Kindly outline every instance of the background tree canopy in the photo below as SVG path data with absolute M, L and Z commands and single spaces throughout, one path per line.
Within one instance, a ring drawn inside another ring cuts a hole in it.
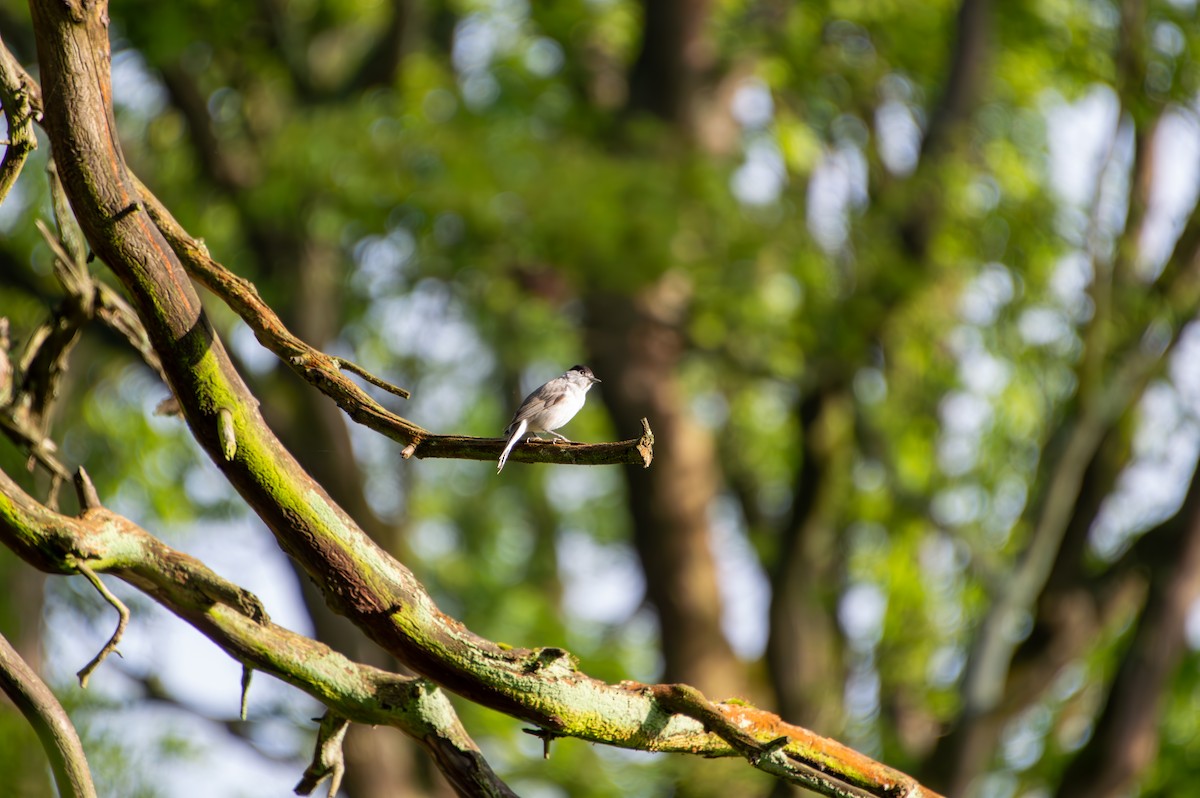
M 686 683 L 719 700 L 735 696 L 846 744 L 950 796 L 1174 794 L 1200 777 L 1200 89 L 1197 8 L 1188 0 L 992 3 L 564 0 L 260 0 L 240 3 L 113 0 L 108 10 L 115 120 L 127 164 L 193 237 L 229 271 L 249 279 L 294 335 L 413 392 L 407 401 L 370 387 L 377 402 L 423 428 L 445 434 L 497 437 L 525 391 L 584 361 L 604 382 L 565 433 L 578 442 L 637 438 L 647 417 L 655 434 L 653 467 L 512 464 L 400 457 L 404 446 L 356 424 L 257 342 L 230 303 L 205 295 L 204 308 L 281 442 L 369 537 L 409 567 L 447 615 L 503 645 L 570 651 L 582 672 L 607 682 Z M 125 291 L 178 395 L 188 369 L 200 381 L 200 355 L 172 358 L 133 282 L 81 210 L 78 181 L 41 130 L 38 148 L 0 207 L 0 461 L 9 508 L 20 489 L 47 503 L 59 477 L 84 465 L 105 506 L 254 593 L 278 621 L 360 663 L 396 670 L 377 631 L 374 643 L 288 567 L 267 511 L 179 416 L 155 414 L 169 389 L 115 325 L 76 306 L 69 275 L 91 272 L 102 308 Z M 280 795 L 309 761 L 321 706 L 261 677 L 250 688 L 248 721 L 237 719 L 239 666 L 139 591 L 109 581 L 133 613 L 121 660 L 106 659 L 86 692 L 71 675 L 105 643 L 112 613 L 86 581 L 0 547 L 0 630 L 51 684 L 79 727 L 101 795 Z M 797 789 L 737 761 L 643 754 L 557 738 L 543 757 L 525 722 L 455 697 L 453 705 L 493 770 L 521 796 L 787 795 Z M 406 737 L 355 723 L 347 735 L 344 794 L 355 797 L 448 794 L 432 763 Z M 0 0 L 0 36 L 43 88 L 52 132 L 50 13 Z M 0 707 L 0 768 L 18 796 L 51 794 L 37 739 L 17 713 Z M 53 154 L 87 243 L 43 169 Z M 63 512 L 77 514 L 76 498 L 60 491 Z

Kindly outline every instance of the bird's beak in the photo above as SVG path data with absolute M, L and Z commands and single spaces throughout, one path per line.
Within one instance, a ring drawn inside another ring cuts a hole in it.
M 593 384 L 597 383 L 601 383 L 602 381 L 594 376 L 590 377 L 590 379 Z

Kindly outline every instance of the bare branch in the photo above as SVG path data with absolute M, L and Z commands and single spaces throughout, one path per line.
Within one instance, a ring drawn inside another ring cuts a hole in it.
M 649 467 L 653 459 L 654 436 L 647 419 L 642 418 L 643 433 L 641 437 L 618 442 L 593 444 L 571 442 L 531 440 L 514 448 L 509 457 L 509 462 L 546 463 L 588 465 L 617 464 L 639 465 Z M 490 461 L 496 460 L 505 443 L 504 439 L 487 439 L 457 436 L 430 436 L 411 451 L 407 449 L 401 454 L 407 459 L 415 454 L 419 458 L 452 458 Z
M 247 720 L 248 694 L 251 683 L 253 672 L 253 668 L 248 665 L 243 664 L 243 669 L 241 683 L 241 689 L 239 711 L 239 717 L 242 722 Z
M 22 394 L 20 401 L 15 401 L 7 407 L 0 406 L 0 430 L 21 449 L 28 452 L 31 463 L 40 464 L 55 480 L 67 480 L 70 476 L 70 471 L 56 458 L 57 446 L 53 441 L 32 424 L 29 414 L 28 394 Z
M 412 393 L 407 390 L 394 385 L 377 377 L 362 367 L 344 358 L 334 356 L 341 368 L 355 374 L 375 386 L 404 399 L 410 398 Z
M 0 634 L 0 687 L 27 719 L 37 734 L 49 759 L 59 794 L 65 798 L 95 798 L 96 794 L 84 752 L 76 731 L 64 709 L 45 684 L 4 637 Z
M 312 761 L 294 790 L 297 795 L 310 795 L 322 781 L 328 778 L 330 782 L 328 793 L 329 798 L 334 798 L 339 790 L 345 768 L 343 745 L 345 735 L 350 725 L 350 721 L 334 713 L 327 711 L 322 718 L 319 727 Z
M 109 654 L 115 652 L 120 656 L 116 649 L 127 627 L 130 616 L 129 610 L 115 595 L 111 593 L 99 578 L 86 563 L 81 562 L 76 565 L 77 570 L 88 579 L 105 600 L 117 610 L 119 617 L 117 628 L 108 641 L 90 662 L 77 673 L 81 688 L 86 688 L 91 675 Z

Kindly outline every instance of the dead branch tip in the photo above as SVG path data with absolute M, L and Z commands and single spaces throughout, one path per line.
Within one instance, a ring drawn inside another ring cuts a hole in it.
M 74 476 L 74 482 L 81 512 L 98 509 L 102 507 L 97 491 L 90 477 L 83 466 L 79 466 Z

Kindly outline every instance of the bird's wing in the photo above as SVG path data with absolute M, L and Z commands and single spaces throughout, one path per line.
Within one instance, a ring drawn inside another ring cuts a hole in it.
M 547 407 L 558 401 L 564 392 L 564 388 L 547 383 L 536 390 L 525 399 L 514 415 L 504 434 L 508 437 L 521 421 L 526 422 L 531 430 L 535 426 L 528 423 L 546 411 Z

